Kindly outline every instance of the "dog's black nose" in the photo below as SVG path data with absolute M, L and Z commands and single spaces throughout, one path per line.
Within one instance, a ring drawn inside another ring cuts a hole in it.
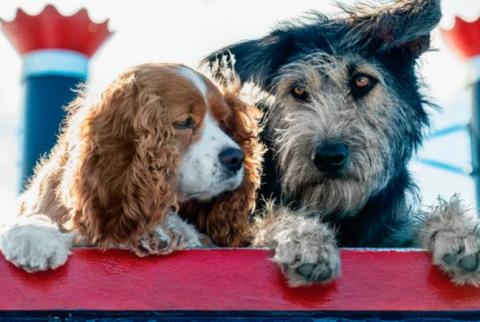
M 318 169 L 325 172 L 335 172 L 340 170 L 344 168 L 347 162 L 349 154 L 349 150 L 347 146 L 343 144 L 335 143 L 324 143 L 317 146 L 314 152 L 313 157 L 313 161 Z
M 231 148 L 226 148 L 220 152 L 219 157 L 221 162 L 226 168 L 232 172 L 236 172 L 241 169 L 243 164 L 244 158 L 244 154 L 241 149 Z

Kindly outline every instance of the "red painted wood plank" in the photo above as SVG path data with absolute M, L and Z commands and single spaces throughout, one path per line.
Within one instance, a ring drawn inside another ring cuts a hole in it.
M 292 289 L 287 286 L 275 264 L 268 260 L 270 253 L 264 250 L 243 249 L 239 250 L 224 249 L 183 251 L 164 257 L 138 258 L 126 251 L 114 250 L 103 253 L 92 249 L 77 249 L 65 266 L 55 271 L 29 274 L 0 259 L 0 310 L 229 310 L 390 310 L 427 311 L 460 310 L 480 310 L 480 289 L 472 287 L 458 287 L 450 283 L 447 277 L 430 264 L 428 255 L 420 251 L 399 252 L 395 251 L 342 251 L 343 276 L 331 285 Z

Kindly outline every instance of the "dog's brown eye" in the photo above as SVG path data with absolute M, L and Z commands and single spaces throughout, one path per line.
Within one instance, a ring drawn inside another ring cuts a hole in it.
M 379 81 L 373 77 L 369 75 L 360 73 L 358 74 L 353 75 L 350 87 L 351 87 L 351 91 L 354 98 L 360 98 L 368 94 L 377 83 Z
M 352 95 L 356 98 L 360 98 L 367 94 L 370 90 L 371 91 L 378 81 L 374 77 L 364 74 L 361 73 L 353 75 L 351 83 L 351 91 Z
M 193 129 L 195 126 L 195 122 L 193 118 L 192 117 L 188 117 L 187 119 L 180 121 L 176 122 L 173 124 L 176 129 L 181 130 Z
M 364 88 L 368 86 L 370 86 L 370 78 L 366 76 L 360 75 L 362 76 L 358 76 L 355 80 L 355 85 L 359 88 Z
M 309 96 L 305 88 L 301 86 L 295 86 L 290 90 L 290 94 L 295 98 L 301 101 L 308 101 L 309 97 Z

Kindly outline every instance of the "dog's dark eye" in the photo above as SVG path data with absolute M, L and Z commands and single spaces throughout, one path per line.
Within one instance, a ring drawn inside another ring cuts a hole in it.
M 304 87 L 300 86 L 295 86 L 291 88 L 290 93 L 293 97 L 297 99 L 297 100 L 304 101 L 304 102 L 309 100 L 309 96 L 308 93 Z
M 356 98 L 360 98 L 362 97 L 372 90 L 378 81 L 378 80 L 371 76 L 364 74 L 361 73 L 353 75 L 350 86 L 352 95 Z
M 193 129 L 195 126 L 195 122 L 193 118 L 192 117 L 188 117 L 187 119 L 180 121 L 176 122 L 173 124 L 176 129 L 181 130 Z

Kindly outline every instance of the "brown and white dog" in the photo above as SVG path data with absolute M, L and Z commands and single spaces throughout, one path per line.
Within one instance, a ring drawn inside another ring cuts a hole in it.
M 70 113 L 58 142 L 48 157 L 39 164 L 29 185 L 20 198 L 19 218 L 2 233 L 0 246 L 7 260 L 28 271 L 38 271 L 55 268 L 65 263 L 72 247 L 78 245 L 94 245 L 103 249 L 117 247 L 131 249 L 140 256 L 150 254 L 165 254 L 177 249 L 201 246 L 207 238 L 217 245 L 240 246 L 248 239 L 248 216 L 254 207 L 255 193 L 260 181 L 261 147 L 256 139 L 258 134 L 257 124 L 258 110 L 240 100 L 240 88 L 234 84 L 220 87 L 203 75 L 182 65 L 168 64 L 144 64 L 130 69 L 117 78 L 103 93 L 97 102 L 88 105 L 82 95 L 70 104 Z M 179 216 L 183 213 L 190 223 Z

